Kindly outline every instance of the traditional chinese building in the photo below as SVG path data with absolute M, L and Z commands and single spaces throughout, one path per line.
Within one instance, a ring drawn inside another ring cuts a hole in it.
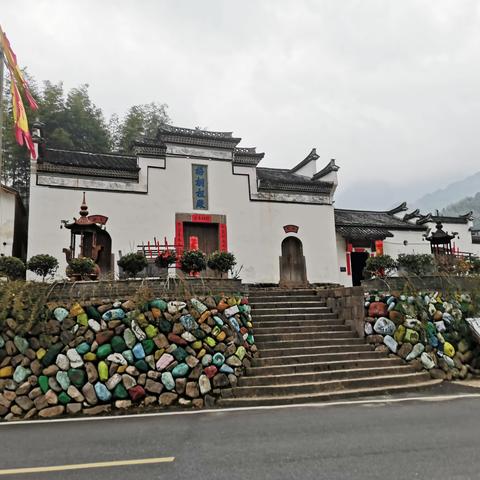
M 24 204 L 18 192 L 13 188 L 0 184 L 0 255 L 5 256 L 13 256 L 25 259 L 27 252 L 27 216 Z

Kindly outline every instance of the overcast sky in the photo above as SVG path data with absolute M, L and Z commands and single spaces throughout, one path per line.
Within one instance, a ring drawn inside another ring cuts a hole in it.
M 93 100 L 107 114 L 123 114 L 130 105 L 155 101 L 168 103 L 172 124 L 187 127 L 201 126 L 213 130 L 232 131 L 243 139 L 242 146 L 255 146 L 266 153 L 264 166 L 290 167 L 302 160 L 313 146 L 320 156 L 319 169 L 332 157 L 341 166 L 338 204 L 349 207 L 387 208 L 402 199 L 412 199 L 480 170 L 477 153 L 480 146 L 480 2 L 473 0 L 271 0 L 267 1 L 149 0 L 0 0 L 0 19 L 20 62 L 38 80 L 64 81 L 66 89 L 88 82 Z

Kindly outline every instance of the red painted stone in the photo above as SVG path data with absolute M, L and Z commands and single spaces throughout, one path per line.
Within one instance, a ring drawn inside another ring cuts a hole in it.
M 205 375 L 210 379 L 214 377 L 216 374 L 218 370 L 216 366 L 213 365 L 206 367 L 204 370 Z
M 384 317 L 388 315 L 388 308 L 386 304 L 382 302 L 374 302 L 370 304 L 368 312 L 368 316 L 371 317 Z
M 249 304 L 249 301 L 247 297 L 243 297 L 241 301 L 242 306 L 243 305 L 245 305 Z
M 180 336 L 173 333 L 169 333 L 168 336 L 168 340 L 173 343 L 177 345 L 184 346 L 188 345 L 188 342 Z
M 240 333 L 243 335 L 247 333 L 248 333 L 248 329 L 245 327 L 241 327 L 240 329 Z
M 129 395 L 132 401 L 135 402 L 139 401 L 143 398 L 145 397 L 146 393 L 143 387 L 139 385 L 136 385 L 128 390 Z
M 113 338 L 114 334 L 114 332 L 110 330 L 105 330 L 107 331 L 102 331 L 97 333 L 95 339 L 99 346 L 100 345 L 107 343 Z

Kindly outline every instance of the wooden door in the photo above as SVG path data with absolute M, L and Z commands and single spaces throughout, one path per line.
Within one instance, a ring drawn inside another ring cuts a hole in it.
M 190 237 L 194 236 L 198 238 L 198 249 L 207 255 L 215 251 L 219 250 L 219 225 L 216 223 L 204 223 L 184 222 L 184 247 L 187 251 L 190 247 Z M 215 272 L 208 268 L 206 271 L 202 272 L 202 276 L 212 277 L 217 275 Z
M 303 248 L 302 243 L 298 238 L 291 236 L 293 237 L 288 237 L 281 243 L 282 255 L 280 258 L 280 285 L 287 287 L 299 287 L 307 285 L 306 265 L 305 258 L 303 254 Z

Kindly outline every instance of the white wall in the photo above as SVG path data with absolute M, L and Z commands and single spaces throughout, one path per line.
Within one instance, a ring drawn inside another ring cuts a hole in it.
M 86 198 L 90 214 L 100 214 L 108 216 L 107 229 L 112 238 L 112 250 L 117 261 L 119 249 L 124 254 L 135 250 L 137 245 L 157 237 L 161 241 L 165 235 L 169 242 L 173 242 L 175 233 L 175 213 L 199 213 L 222 214 L 227 215 L 228 249 L 236 255 L 238 264 L 244 266 L 240 277 L 247 282 L 279 282 L 279 257 L 281 253 L 281 242 L 287 236 L 282 229 L 285 224 L 294 224 L 299 226 L 298 238 L 302 241 L 307 264 L 307 277 L 310 282 L 338 282 L 338 270 L 336 250 L 333 207 L 329 205 L 312 205 L 289 203 L 249 201 L 248 177 L 232 174 L 232 162 L 168 157 L 165 170 L 151 167 L 148 171 L 148 194 L 87 190 Z M 32 174 L 29 226 L 30 230 L 28 256 L 40 253 L 48 253 L 57 257 L 61 262 L 59 274 L 64 275 L 66 264 L 62 249 L 69 246 L 71 232 L 60 228 L 60 220 L 71 220 L 73 216 L 77 216 L 82 199 L 82 192 L 88 182 L 83 181 L 80 189 L 37 186 Z M 192 207 L 191 163 L 208 165 L 209 191 L 209 211 L 194 211 Z M 155 159 L 141 160 L 142 167 L 141 178 L 146 179 L 146 163 L 158 166 L 160 162 Z M 118 189 L 121 182 L 116 181 L 114 187 Z M 57 178 L 56 184 L 64 183 Z
M 386 238 L 384 241 L 384 254 L 389 255 L 395 259 L 401 254 L 417 254 L 430 253 L 430 244 L 427 240 L 423 240 L 425 231 L 405 230 L 396 230 L 388 229 L 395 236 Z M 404 242 L 408 242 L 405 246 Z
M 10 256 L 12 253 L 14 233 L 15 211 L 15 205 L 16 201 L 15 194 L 6 191 L 0 188 L 0 255 Z

